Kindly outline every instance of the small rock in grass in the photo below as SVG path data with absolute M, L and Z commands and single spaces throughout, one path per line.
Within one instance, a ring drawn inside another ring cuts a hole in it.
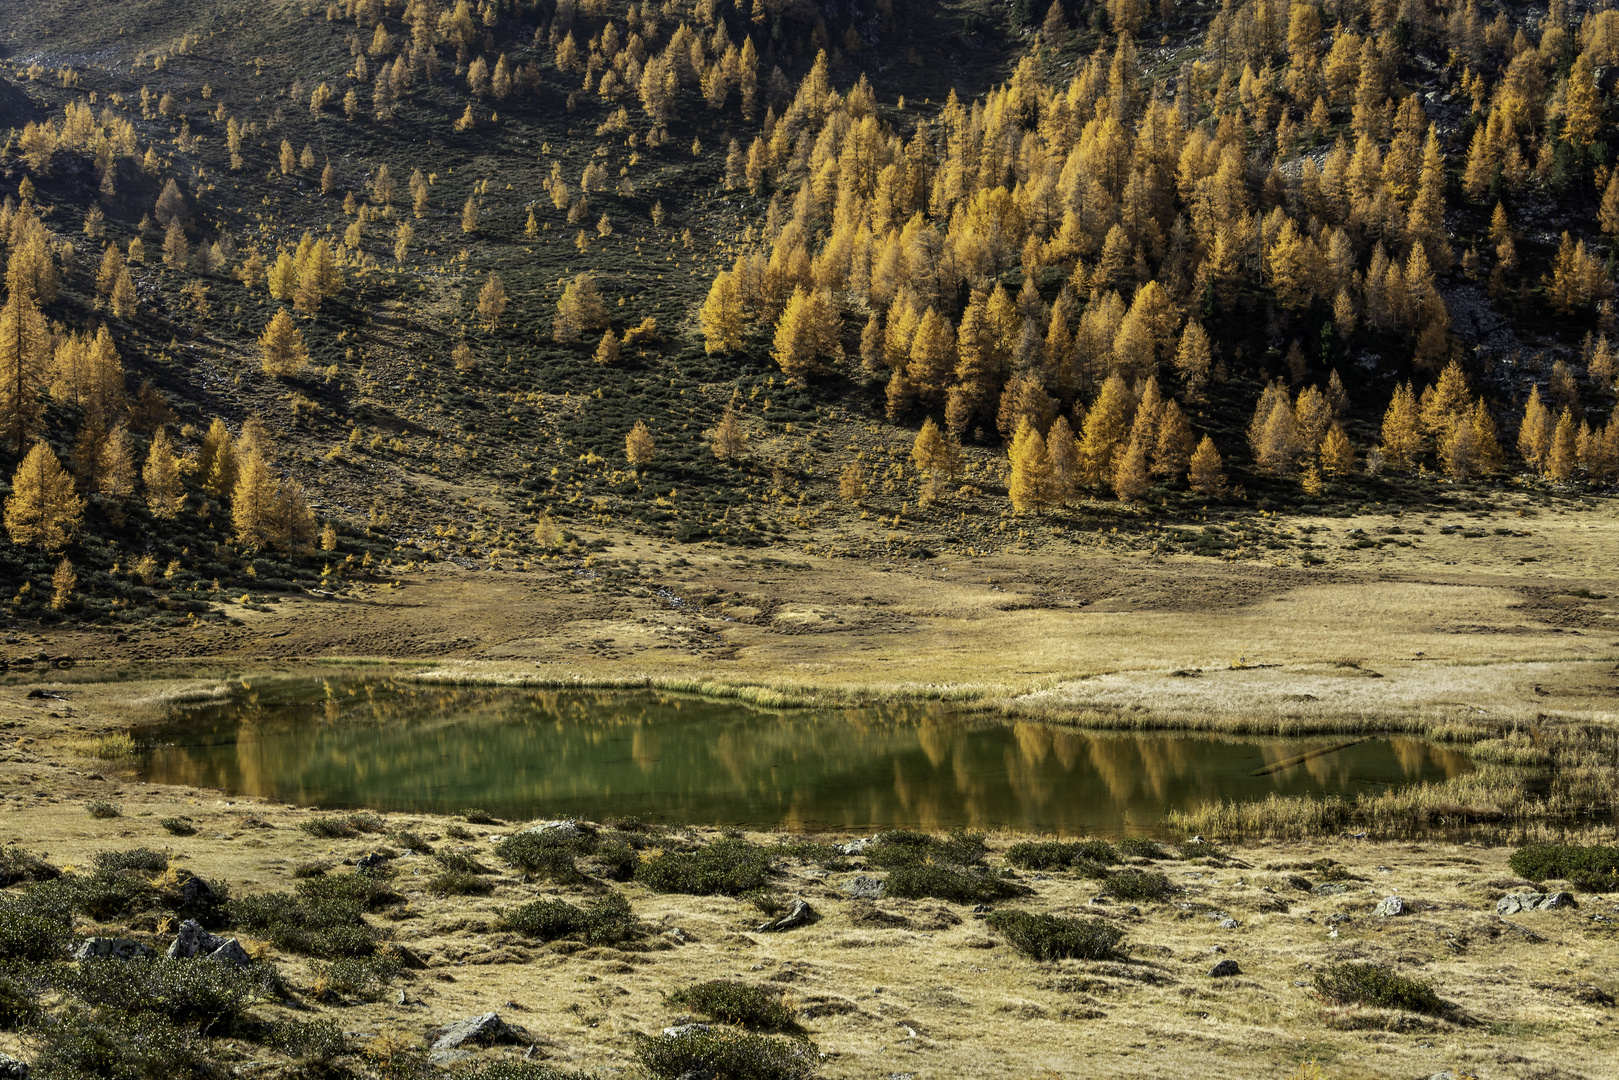
M 128 939 L 111 937 L 91 937 L 79 943 L 71 952 L 71 959 L 78 961 L 100 958 L 130 959 L 155 957 L 155 951 L 147 946 Z
M 795 898 L 790 911 L 780 918 L 760 925 L 756 928 L 756 932 L 782 932 L 813 923 L 818 919 L 817 914 L 809 904 L 801 898 Z
M 219 947 L 208 953 L 208 959 L 221 963 L 237 967 L 247 967 L 251 962 L 251 958 L 235 937 L 223 940 Z
M 1564 892 L 1552 893 L 1523 893 L 1509 894 L 1499 899 L 1496 904 L 1496 914 L 1501 915 L 1509 915 L 1527 911 L 1542 911 L 1577 906 L 1572 894 Z
M 28 1080 L 31 1070 L 30 1065 L 22 1061 L 0 1052 L 0 1080 Z
M 483 1045 L 497 1043 L 510 1043 L 520 1041 L 518 1033 L 501 1019 L 496 1013 L 490 1012 L 466 1018 L 441 1030 L 431 1049 L 435 1051 L 457 1050 L 468 1042 Z
M 665 1037 L 678 1038 L 696 1034 L 706 1033 L 711 1030 L 709 1025 L 692 1022 L 664 1028 L 662 1033 Z
M 882 879 L 863 876 L 858 876 L 845 886 L 845 891 L 854 898 L 874 900 L 882 898 L 886 890 L 886 882 Z
M 1388 896 L 1378 903 L 1374 911 L 1374 915 L 1380 917 L 1396 917 L 1405 914 L 1405 905 L 1403 899 L 1398 896 Z
M 1242 973 L 1237 961 L 1230 959 L 1219 961 L 1209 972 L 1209 978 L 1223 978 L 1236 976 Z
M 226 939 L 214 935 L 205 930 L 197 921 L 188 919 L 181 924 L 176 939 L 169 948 L 166 955 L 171 959 L 182 959 L 209 955 L 224 945 Z

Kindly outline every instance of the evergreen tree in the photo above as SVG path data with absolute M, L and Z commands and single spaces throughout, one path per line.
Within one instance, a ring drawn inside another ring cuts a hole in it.
M 732 352 L 741 347 L 746 319 L 736 275 L 729 271 L 721 271 L 715 278 L 699 314 L 699 319 L 706 353 Z
M 586 271 L 577 275 L 565 289 L 558 303 L 558 311 L 553 323 L 553 339 L 559 342 L 570 343 L 578 340 L 583 333 L 605 328 L 607 324 L 606 308 L 598 291 L 593 273 Z
M 839 495 L 844 501 L 859 504 L 867 493 L 867 483 L 864 471 L 858 461 L 850 460 L 840 472 L 839 481 Z
M 1117 459 L 1112 484 L 1116 496 L 1122 502 L 1137 502 L 1147 493 L 1149 482 L 1146 451 L 1140 439 L 1132 438 L 1126 449 Z
M 1111 482 L 1116 458 L 1129 434 L 1135 403 L 1122 378 L 1114 374 L 1106 380 L 1085 418 L 1081 443 L 1081 477 L 1086 486 L 1097 487 Z
M 55 611 L 65 610 L 71 602 L 73 593 L 78 583 L 77 575 L 70 561 L 64 555 L 54 570 L 52 578 L 52 593 L 50 608 Z
M 620 356 L 621 347 L 620 338 L 609 328 L 604 332 L 603 336 L 593 357 L 594 362 L 602 366 L 611 366 L 617 363 Z
M 1195 321 L 1189 321 L 1182 334 L 1175 358 L 1175 367 L 1186 389 L 1188 397 L 1200 401 L 1208 381 L 1212 365 L 1210 340 L 1201 324 Z
M 1330 476 L 1336 477 L 1347 476 L 1353 472 L 1355 461 L 1355 450 L 1341 424 L 1334 422 L 1322 440 L 1319 455 L 1322 470 Z
M 1051 465 L 1051 502 L 1065 506 L 1073 499 L 1081 482 L 1081 463 L 1079 442 L 1065 417 L 1059 416 L 1052 424 L 1046 438 L 1047 455 Z
M 838 315 L 833 307 L 829 290 L 822 288 L 807 292 L 796 286 L 777 324 L 772 356 L 791 382 L 803 383 L 810 375 L 820 372 L 826 359 L 841 359 L 842 347 L 839 338 Z
M 1409 382 L 1397 387 L 1382 423 L 1382 447 L 1385 458 L 1391 465 L 1400 468 L 1412 468 L 1421 449 L 1421 435 L 1420 414 L 1416 396 Z
M 507 296 L 500 278 L 492 269 L 478 295 L 477 309 L 481 322 L 485 329 L 493 329 L 497 326 L 507 307 Z
M 79 529 L 83 514 L 83 501 L 75 492 L 72 479 L 48 444 L 40 440 L 35 442 L 11 478 L 11 493 L 4 503 L 4 524 L 11 541 L 20 546 L 31 546 L 46 552 L 58 551 L 67 546 Z
M 186 499 L 180 475 L 179 463 L 166 427 L 159 427 L 152 441 L 142 473 L 142 478 L 146 488 L 146 500 L 148 507 L 155 516 L 162 519 L 174 519 L 183 507 Z
M 1189 463 L 1188 478 L 1192 490 L 1204 496 L 1214 496 L 1223 493 L 1226 483 L 1222 460 L 1211 438 L 1205 436 L 1200 442 Z
M 283 378 L 292 377 L 301 373 L 308 361 L 307 350 L 301 334 L 286 309 L 279 308 L 259 340 L 262 353 L 261 364 L 265 373 L 274 377 Z
M 953 445 L 946 439 L 933 419 L 927 418 L 913 443 L 911 459 L 918 470 L 941 476 L 954 476 L 959 468 L 959 458 Z
M 638 420 L 625 439 L 626 455 L 631 465 L 638 469 L 643 468 L 653 460 L 655 455 L 655 443 L 644 421 Z
M 1052 468 L 1044 440 L 1037 428 L 1025 417 L 1015 434 L 1010 452 L 1011 475 L 1008 488 L 1014 511 L 1039 510 L 1049 504 Z
M 1559 482 L 1566 482 L 1572 478 L 1577 461 L 1576 428 L 1572 410 L 1565 407 L 1560 414 L 1551 437 L 1543 471 L 1547 478 Z
M 1542 402 L 1538 386 L 1534 386 L 1526 404 L 1517 444 L 1520 455 L 1529 466 L 1537 471 L 1545 471 L 1551 445 L 1554 423 L 1550 412 Z
M 245 445 L 239 460 L 238 476 L 231 500 L 232 520 L 237 541 L 251 550 L 261 549 L 270 543 L 274 534 L 278 488 L 277 482 L 257 441 L 244 440 Z
M 201 478 L 204 491 L 221 502 L 230 497 L 236 484 L 238 467 L 236 443 L 224 421 L 215 417 L 203 439 L 198 465 L 198 474 Z
M 13 286 L 0 315 L 0 421 L 5 439 L 20 455 L 27 440 L 38 431 L 43 420 L 41 394 L 45 391 L 50 370 L 50 337 L 45 321 L 30 293 L 20 284 Z
M 712 449 L 716 459 L 721 462 L 739 461 L 746 452 L 747 438 L 737 417 L 734 405 L 728 404 L 724 413 L 714 430 L 711 442 Z
M 1159 423 L 1151 460 L 1151 474 L 1175 481 L 1185 475 L 1196 446 L 1196 437 L 1178 404 L 1172 399 L 1166 403 Z

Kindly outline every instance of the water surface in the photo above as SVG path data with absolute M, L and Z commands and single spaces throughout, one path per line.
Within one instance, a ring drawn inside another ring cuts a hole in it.
M 1414 739 L 1372 739 L 1257 776 L 1266 768 L 1345 741 L 1342 737 L 1233 739 L 1224 737 L 1101 733 L 954 713 L 945 705 L 901 705 L 855 709 L 765 709 L 654 692 L 545 691 L 450 687 L 363 676 L 246 685 L 228 702 L 186 710 L 171 724 L 139 733 L 153 744 L 141 767 L 148 781 L 211 787 L 305 806 L 455 813 L 476 806 L 503 818 L 631 816 L 665 822 L 814 830 L 970 827 L 1101 835 L 1156 832 L 1167 810 L 1219 799 L 1262 799 L 1269 795 L 1343 795 L 1453 776 L 1472 768 L 1463 754 Z

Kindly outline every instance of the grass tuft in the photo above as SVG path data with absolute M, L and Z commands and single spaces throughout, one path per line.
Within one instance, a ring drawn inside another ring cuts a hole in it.
M 998 911 L 990 914 L 986 921 L 990 928 L 1003 935 L 1014 948 L 1035 959 L 1043 961 L 1064 959 L 1103 960 L 1121 956 L 1119 947 L 1125 934 L 1122 930 L 1098 918 L 1080 919 L 1016 911 Z
M 678 989 L 668 997 L 670 1002 L 687 1007 L 719 1021 L 755 1030 L 777 1032 L 796 1027 L 793 1013 L 783 1002 L 781 992 L 727 980 L 711 980 Z

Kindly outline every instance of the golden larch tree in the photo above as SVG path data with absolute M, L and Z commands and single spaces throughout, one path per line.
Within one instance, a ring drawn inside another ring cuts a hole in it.
M 43 418 L 42 394 L 48 386 L 51 356 L 49 329 L 30 293 L 23 287 L 13 287 L 0 313 L 0 419 L 6 441 L 20 454 L 28 439 L 38 431 Z
M 259 340 L 262 355 L 261 362 L 264 372 L 274 377 L 284 378 L 298 375 L 308 362 L 308 353 L 301 334 L 287 310 L 283 307 L 277 311 Z
M 499 276 L 492 269 L 478 295 L 477 310 L 482 324 L 487 330 L 496 327 L 506 310 L 508 302 L 506 292 Z
M 638 420 L 625 439 L 626 456 L 632 466 L 638 469 L 643 468 L 654 459 L 656 451 L 654 440 L 644 421 Z
M 13 543 L 49 552 L 59 551 L 70 543 L 82 523 L 84 502 L 76 492 L 72 478 L 48 444 L 40 440 L 35 442 L 13 475 L 11 483 L 12 491 L 4 503 L 4 525 Z
M 156 517 L 163 519 L 174 519 L 183 508 L 186 498 L 181 477 L 178 459 L 166 427 L 159 427 L 152 440 L 147 458 L 142 470 L 142 479 L 145 485 L 147 506 Z

